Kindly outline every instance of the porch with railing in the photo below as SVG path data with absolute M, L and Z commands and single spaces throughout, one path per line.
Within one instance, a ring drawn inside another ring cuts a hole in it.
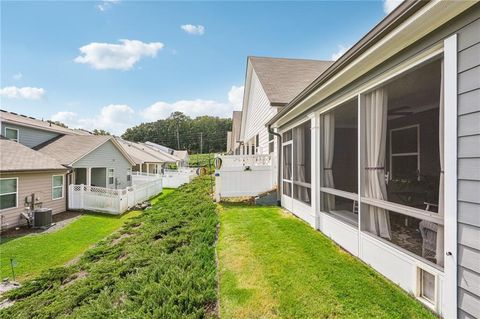
M 100 187 L 85 185 L 77 185 L 73 184 L 69 185 L 69 196 L 68 203 L 69 209 L 77 209 L 103 212 L 116 215 L 121 214 L 129 209 L 163 191 L 162 179 L 157 177 L 143 183 L 135 184 L 124 189 L 111 189 Z

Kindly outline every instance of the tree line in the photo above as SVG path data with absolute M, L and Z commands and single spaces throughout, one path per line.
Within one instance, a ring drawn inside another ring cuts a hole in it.
M 187 150 L 191 153 L 196 153 L 219 152 L 225 151 L 227 139 L 227 131 L 230 131 L 232 126 L 232 120 L 223 118 L 208 116 L 200 116 L 193 119 L 181 112 L 174 112 L 168 118 L 148 123 L 144 123 L 128 129 L 122 136 L 124 139 L 136 142 L 144 142 L 149 141 L 166 146 L 173 149 Z

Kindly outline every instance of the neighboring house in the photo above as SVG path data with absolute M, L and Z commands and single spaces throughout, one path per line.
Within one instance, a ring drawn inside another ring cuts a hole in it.
M 155 174 L 159 174 L 166 163 L 172 163 L 172 158 L 163 152 L 152 150 L 142 144 L 128 141 L 124 140 L 120 138 L 116 138 L 117 141 L 130 156 L 136 164 L 133 168 L 133 171 L 140 172 L 150 173 Z
M 0 110 L 0 134 L 11 140 L 16 141 L 28 147 L 32 148 L 59 136 L 68 135 L 89 135 L 88 132 L 81 130 L 75 130 L 56 125 L 48 121 L 39 120 L 32 117 L 21 115 L 3 110 Z
M 73 172 L 69 179 L 68 184 L 74 184 L 78 185 L 82 184 L 107 188 L 120 189 L 131 186 L 131 177 L 132 167 L 137 164 L 118 142 L 112 136 L 78 135 L 64 135 L 40 145 L 35 148 L 41 153 L 54 158 L 63 165 L 72 168 Z
M 281 205 L 331 238 L 348 251 L 412 294 L 444 318 L 480 318 L 480 31 L 480 3 L 473 1 L 406 1 L 401 4 L 324 72 L 278 112 L 269 112 L 267 116 L 249 114 L 249 91 L 247 86 L 242 133 L 247 145 L 265 145 L 265 136 L 256 144 L 251 139 L 260 132 L 250 128 L 263 126 L 257 120 L 274 115 L 266 124 L 280 133 L 281 153 L 278 157 L 281 180 Z M 261 91 L 264 99 L 268 92 Z
M 42 206 L 40 207 L 52 209 L 53 214 L 57 214 L 66 210 L 66 175 L 68 170 L 53 158 L 33 150 L 17 142 L 0 137 L 0 229 L 9 228 L 17 226 L 26 223 L 26 220 L 21 218 L 21 214 L 25 212 L 30 205 L 31 195 L 34 194 L 35 199 L 35 207 Z
M 159 152 L 164 156 L 168 157 L 170 163 L 174 163 L 178 165 L 179 166 L 185 164 L 185 160 L 186 158 L 188 164 L 188 152 L 186 151 L 179 151 L 151 142 L 148 141 L 144 143 L 140 143 L 144 148 L 146 150 L 154 151 L 154 153 L 158 153 Z M 182 157 L 182 159 L 177 156 L 178 155 Z
M 171 154 L 179 159 L 178 167 L 187 167 L 189 163 L 189 156 L 188 151 L 184 150 L 174 150 L 173 154 Z
M 258 57 L 248 57 L 247 61 L 245 89 L 242 112 L 234 112 L 232 122 L 241 121 L 239 135 L 237 141 L 232 141 L 232 145 L 236 145 L 238 141 L 242 142 L 239 152 L 243 154 L 265 154 L 276 153 L 273 135 L 268 132 L 264 124 L 323 72 L 333 62 L 329 61 Z M 233 129 L 235 133 L 238 128 L 235 122 Z
M 233 111 L 232 118 L 232 131 L 228 132 L 227 133 L 227 150 L 226 150 L 228 154 L 234 154 L 239 155 L 240 153 L 240 133 L 242 116 L 242 112 L 240 111 Z

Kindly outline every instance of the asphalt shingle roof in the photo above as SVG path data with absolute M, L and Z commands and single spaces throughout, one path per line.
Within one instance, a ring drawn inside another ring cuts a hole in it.
M 0 172 L 17 171 L 53 170 L 66 170 L 66 168 L 59 163 L 56 159 L 29 148 L 19 143 L 4 138 L 0 138 Z
M 277 106 L 281 106 L 287 104 L 329 67 L 334 61 L 311 60 L 297 59 L 262 57 L 249 57 L 250 62 L 261 83 L 264 90 L 271 104 Z

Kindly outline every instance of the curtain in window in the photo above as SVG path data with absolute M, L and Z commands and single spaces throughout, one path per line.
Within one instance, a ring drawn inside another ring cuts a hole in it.
M 283 147 L 283 178 L 287 180 L 292 180 L 292 176 L 291 155 L 292 157 L 291 149 L 292 145 L 288 145 Z
M 386 137 L 387 121 L 388 96 L 387 92 L 383 87 L 365 95 L 365 123 L 366 153 L 365 159 L 366 163 L 365 174 L 365 195 L 371 198 L 383 200 L 387 200 L 387 194 L 385 176 Z M 383 238 L 391 239 L 391 230 L 390 226 L 389 213 L 384 209 L 369 205 L 368 207 L 369 225 L 368 223 L 369 231 Z
M 333 112 L 331 112 L 324 115 L 324 140 L 323 150 L 324 158 L 324 186 L 330 188 L 334 188 L 334 184 L 333 171 L 332 169 L 334 153 L 335 131 L 335 116 Z M 325 194 L 325 209 L 327 212 L 335 209 L 335 199 L 334 195 L 329 194 Z
M 444 172 L 443 174 L 444 166 L 444 100 L 444 63 L 442 59 L 441 66 L 441 77 L 440 90 L 439 113 L 439 148 L 440 168 L 439 191 L 439 196 L 438 211 L 439 217 L 444 217 Z M 436 263 L 443 266 L 444 262 L 444 226 L 438 225 L 437 229 L 436 252 Z
M 305 127 L 301 126 L 294 129 L 294 142 L 296 147 L 295 162 L 294 161 L 295 167 L 295 173 L 294 177 L 296 181 L 302 182 L 306 182 L 305 173 L 306 172 L 305 167 L 306 162 L 305 159 L 305 135 L 304 128 Z M 308 190 L 304 187 L 297 187 L 298 191 L 298 199 L 305 202 L 309 202 Z

